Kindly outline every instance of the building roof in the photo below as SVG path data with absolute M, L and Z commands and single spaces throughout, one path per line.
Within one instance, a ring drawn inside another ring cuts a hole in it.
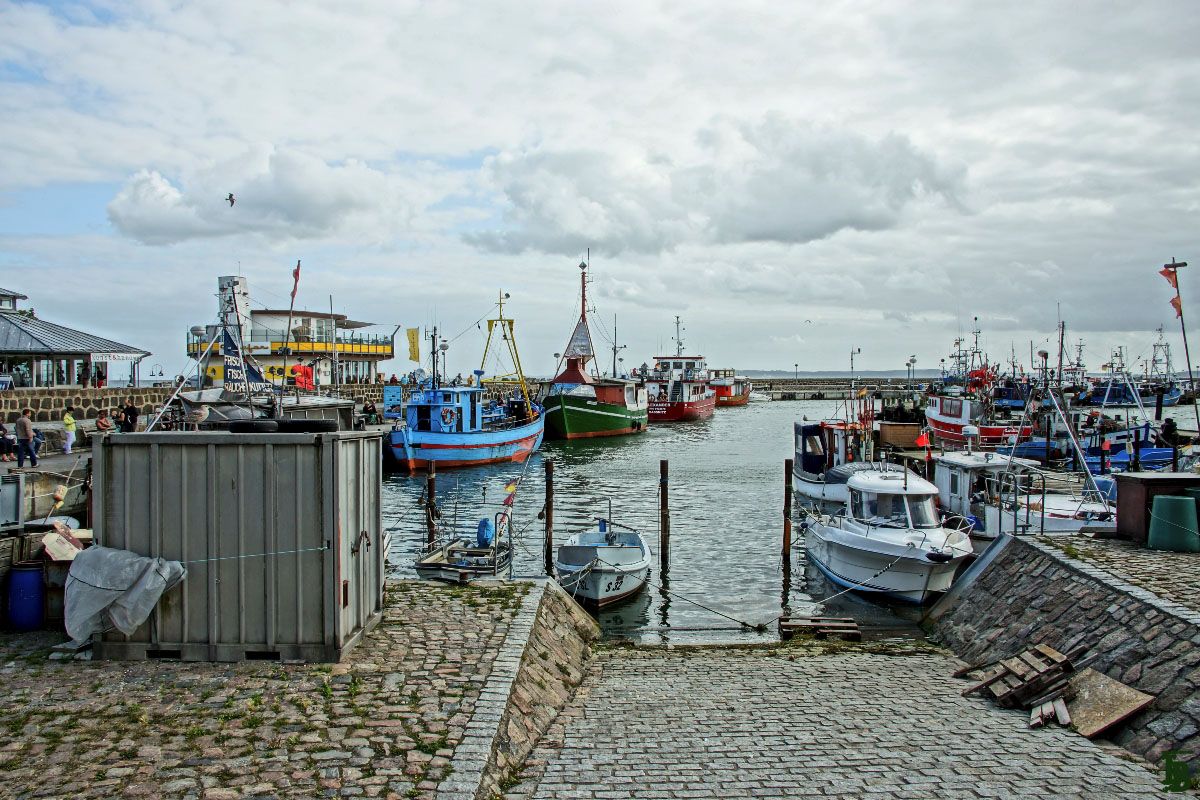
M 331 319 L 335 321 L 339 329 L 353 329 L 376 326 L 376 323 L 352 320 L 343 314 L 295 309 L 290 312 L 293 319 L 298 319 L 302 317 L 318 319 Z M 289 317 L 288 309 L 251 309 L 252 318 L 257 315 L 268 316 Z
M 5 297 L 19 299 L 28 299 L 26 295 L 11 291 L 6 289 L 0 288 L 0 297 Z
M 0 353 L 11 354 L 26 354 L 36 356 L 73 355 L 109 355 L 131 359 L 148 355 L 148 352 L 125 344 L 31 317 L 19 312 L 0 313 Z

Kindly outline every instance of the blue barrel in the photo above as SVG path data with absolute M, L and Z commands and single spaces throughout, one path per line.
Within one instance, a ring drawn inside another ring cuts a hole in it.
M 10 627 L 15 631 L 21 632 L 40 629 L 44 622 L 44 592 L 42 563 L 38 562 L 21 562 L 13 566 L 9 574 L 8 606 Z

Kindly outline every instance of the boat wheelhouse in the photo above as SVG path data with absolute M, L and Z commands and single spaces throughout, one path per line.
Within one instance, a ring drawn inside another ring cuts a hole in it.
M 743 406 L 749 402 L 750 395 L 753 388 L 751 381 L 747 377 L 737 375 L 734 369 L 720 369 L 718 370 L 710 370 L 710 385 L 714 391 L 717 407 Z
M 978 449 L 993 449 L 998 446 L 1015 443 L 1032 436 L 1032 426 L 989 421 L 986 404 L 965 393 L 959 396 L 950 396 L 942 394 L 930 395 L 927 400 L 925 416 L 927 424 L 937 442 L 953 446 L 966 445 L 970 439 Z
M 614 342 L 614 378 L 603 378 L 587 373 L 587 363 L 594 360 L 594 348 L 587 321 L 587 262 L 580 263 L 582 311 L 562 356 L 566 364 L 553 380 L 543 401 L 545 408 L 546 434 L 549 438 L 566 440 L 631 434 L 644 431 L 648 424 L 648 398 L 646 389 L 640 382 L 616 378 L 616 346 Z

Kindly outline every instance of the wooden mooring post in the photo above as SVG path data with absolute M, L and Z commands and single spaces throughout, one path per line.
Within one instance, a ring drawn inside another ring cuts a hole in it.
M 660 555 L 660 568 L 665 571 L 669 567 L 670 530 L 669 502 L 668 498 L 669 478 L 668 460 L 664 459 L 660 461 L 660 539 L 659 543 Z
M 554 487 L 553 483 L 554 469 L 554 462 L 547 458 L 544 463 L 545 467 L 545 493 L 544 516 L 544 566 L 546 575 L 553 576 L 553 535 Z
M 785 565 L 790 563 L 792 544 L 792 495 L 793 469 L 794 463 L 793 459 L 784 459 L 784 493 L 782 559 Z
M 426 507 L 427 537 L 427 545 L 431 547 L 436 540 L 436 469 L 435 464 L 431 459 L 427 464 Z

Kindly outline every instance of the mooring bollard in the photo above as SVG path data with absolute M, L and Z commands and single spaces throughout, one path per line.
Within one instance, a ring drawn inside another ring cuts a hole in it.
M 670 526 L 668 492 L 669 479 L 668 460 L 664 459 L 660 461 L 660 568 L 665 571 L 669 566 L 670 532 Z
M 790 555 L 792 547 L 792 521 L 791 516 L 792 508 L 793 459 L 785 459 L 784 466 L 784 481 L 785 487 L 783 513 L 783 530 L 782 559 L 785 564 L 790 564 Z
M 553 576 L 553 507 L 554 493 L 553 484 L 554 462 L 548 458 L 544 463 L 545 467 L 544 546 L 544 563 L 545 571 L 548 576 Z
M 427 545 L 432 547 L 436 539 L 436 468 L 434 463 L 431 459 L 427 464 L 426 509 L 427 535 Z

